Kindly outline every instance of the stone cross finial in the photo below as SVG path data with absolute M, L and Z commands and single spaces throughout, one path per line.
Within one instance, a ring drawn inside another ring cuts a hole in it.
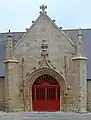
M 42 9 L 41 13 L 42 12 L 43 13 L 47 12 L 44 10 L 47 9 L 47 6 L 43 5 L 39 7 L 41 8 L 39 9 Z

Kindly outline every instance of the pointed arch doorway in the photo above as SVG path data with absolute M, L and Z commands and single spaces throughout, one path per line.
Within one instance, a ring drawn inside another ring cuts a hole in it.
M 60 109 L 60 103 L 61 105 L 60 98 L 60 86 L 57 80 L 49 75 L 45 74 L 43 75 L 38 77 L 34 82 L 32 88 L 32 106 L 34 111 L 59 111 Z

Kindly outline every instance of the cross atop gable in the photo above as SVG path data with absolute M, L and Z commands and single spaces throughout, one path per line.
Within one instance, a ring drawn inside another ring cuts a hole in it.
M 47 6 L 46 5 L 42 5 L 41 7 L 40 5 L 40 9 L 43 11 L 40 12 L 45 13 L 46 13 L 45 9 L 47 9 Z

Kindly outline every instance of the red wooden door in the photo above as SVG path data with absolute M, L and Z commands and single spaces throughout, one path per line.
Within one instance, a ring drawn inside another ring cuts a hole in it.
M 58 83 L 55 79 L 50 76 L 46 75 L 42 75 L 44 76 L 41 76 L 34 82 L 33 87 L 32 96 L 33 94 L 32 98 L 33 102 L 33 110 L 36 111 L 56 111 L 60 110 L 60 87 Z

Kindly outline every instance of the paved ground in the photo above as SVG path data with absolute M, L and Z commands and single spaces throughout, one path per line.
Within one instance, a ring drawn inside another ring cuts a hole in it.
M 86 114 L 82 114 L 68 113 L 56 112 L 58 113 L 41 113 L 43 112 L 39 113 L 6 113 L 0 112 L 0 120 L 91 120 L 91 113 Z

